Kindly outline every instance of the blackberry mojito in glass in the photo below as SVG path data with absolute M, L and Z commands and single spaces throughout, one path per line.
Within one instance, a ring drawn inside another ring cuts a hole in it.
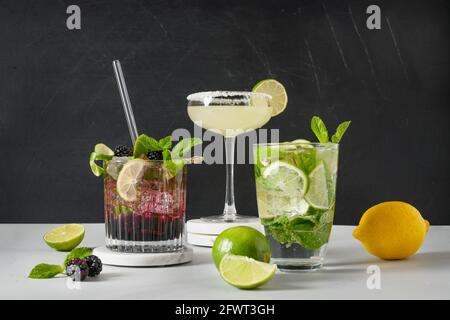
M 126 146 L 116 147 L 114 151 L 102 144 L 96 145 L 95 150 L 91 155 L 90 163 L 93 173 L 98 176 L 103 175 L 104 179 L 104 210 L 106 238 L 106 247 L 114 251 L 125 252 L 174 252 L 182 250 L 185 244 L 184 233 L 186 202 L 186 164 L 188 160 L 182 158 L 190 151 L 192 147 L 201 142 L 196 139 L 182 139 L 172 150 L 172 143 L 171 136 L 157 140 L 141 134 L 136 141 L 133 149 Z
M 338 160 L 339 141 L 349 124 L 348 122 L 338 135 L 333 137 L 334 143 L 328 141 L 328 133 L 323 132 L 320 138 L 324 143 L 311 143 L 305 140 L 297 140 L 293 142 L 272 144 L 263 144 L 255 145 L 255 171 L 257 198 L 259 216 L 270 244 L 272 257 L 271 261 L 276 264 L 280 270 L 314 270 L 322 267 L 333 223 L 335 207 Z

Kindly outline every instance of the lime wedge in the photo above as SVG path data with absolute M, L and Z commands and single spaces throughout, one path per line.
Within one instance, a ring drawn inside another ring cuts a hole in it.
M 305 200 L 313 207 L 317 209 L 329 209 L 330 207 L 326 174 L 326 170 L 323 162 L 321 162 L 317 167 L 313 169 L 309 175 L 309 180 L 310 184 L 308 192 L 305 197 Z
M 85 229 L 83 225 L 77 224 L 69 224 L 52 229 L 44 235 L 44 240 L 48 246 L 59 251 L 69 251 L 73 249 L 79 245 L 83 239 L 85 234 Z
M 247 257 L 228 254 L 223 257 L 219 269 L 222 278 L 231 285 L 241 289 L 251 289 L 256 288 L 268 282 L 274 275 L 277 269 L 276 265 L 274 264 L 260 262 L 254 259 Z
M 147 164 L 146 160 L 140 159 L 135 159 L 127 162 L 123 167 L 119 174 L 117 181 L 117 191 L 122 198 L 126 201 L 135 201 L 137 197 L 137 185 L 139 181 L 142 177 L 144 173 L 144 169 Z
M 267 79 L 259 82 L 253 87 L 252 92 L 263 93 L 268 94 L 272 96 L 271 105 L 273 109 L 272 116 L 280 115 L 286 108 L 288 100 L 287 93 L 284 87 L 281 83 L 276 80 L 272 79 Z
M 98 155 L 108 156 L 112 158 L 113 155 L 114 157 L 114 151 L 109 148 L 109 147 L 102 143 L 95 145 L 94 150 L 94 152 Z
M 296 167 L 288 163 L 281 161 L 277 161 L 272 163 L 263 171 L 262 175 L 264 179 L 264 185 L 276 190 L 285 192 L 289 195 L 295 194 L 295 196 L 300 198 L 304 196 L 308 188 L 308 179 L 304 172 Z

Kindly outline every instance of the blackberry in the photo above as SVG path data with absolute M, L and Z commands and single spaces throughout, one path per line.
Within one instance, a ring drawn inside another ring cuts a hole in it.
M 85 259 L 89 269 L 89 274 L 88 272 L 89 277 L 94 277 L 100 274 L 102 270 L 102 263 L 100 259 L 96 256 L 94 255 L 92 255 L 85 258 Z
M 115 150 L 114 155 L 120 157 L 131 156 L 133 155 L 133 151 L 129 146 L 125 145 L 120 145 L 115 148 Z
M 69 261 L 66 266 L 66 274 L 70 277 L 71 277 L 73 281 L 84 281 L 88 275 L 89 273 L 89 269 L 88 265 L 84 259 L 83 259 L 76 258 Z
M 163 156 L 162 151 L 151 151 L 147 153 L 147 156 L 149 160 L 163 160 Z

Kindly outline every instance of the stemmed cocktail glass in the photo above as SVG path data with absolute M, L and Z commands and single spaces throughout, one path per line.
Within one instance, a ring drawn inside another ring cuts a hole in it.
M 242 133 L 255 130 L 266 124 L 270 119 L 272 115 L 272 107 L 270 106 L 271 96 L 266 94 L 260 93 L 229 91 L 212 91 L 195 93 L 188 96 L 188 114 L 191 120 L 197 125 L 203 128 L 223 135 L 225 139 L 226 163 L 226 192 L 224 210 L 222 215 L 201 218 L 209 222 L 244 222 L 251 221 L 252 218 L 242 215 L 238 215 L 235 207 L 233 175 L 234 161 L 234 153 L 236 136 Z

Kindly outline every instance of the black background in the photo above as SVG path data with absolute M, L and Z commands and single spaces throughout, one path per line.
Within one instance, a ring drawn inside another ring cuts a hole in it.
M 185 96 L 192 92 L 215 89 L 250 89 L 259 80 L 271 77 L 285 83 L 289 96 L 289 106 L 283 114 L 271 120 L 265 128 L 281 128 L 280 139 L 312 138 L 309 126 L 310 117 L 317 114 L 324 118 L 332 131 L 343 120 L 352 119 L 352 125 L 341 145 L 336 224 L 356 224 L 365 209 L 381 201 L 400 200 L 411 202 L 434 224 L 450 224 L 448 211 L 449 163 L 448 55 L 449 15 L 448 1 L 188 1 L 9 1 L 1 0 L 0 5 L 0 138 L 1 147 L 0 184 L 0 222 L 102 222 L 102 181 L 91 174 L 88 164 L 88 156 L 96 142 L 104 142 L 111 146 L 130 141 L 111 65 L 112 60 L 120 59 L 124 68 L 139 131 L 158 137 L 167 135 L 177 128 L 186 128 L 193 132 L 193 126 L 187 115 Z M 219 165 L 190 166 L 188 176 L 188 218 L 220 213 L 223 207 L 225 176 L 224 167 Z M 240 164 L 236 169 L 236 196 L 239 213 L 257 215 L 252 167 Z M 371 4 L 380 5 L 382 12 L 381 30 L 367 30 L 365 9 Z M 66 9 L 71 3 L 81 6 L 81 30 L 69 31 L 66 27 Z

